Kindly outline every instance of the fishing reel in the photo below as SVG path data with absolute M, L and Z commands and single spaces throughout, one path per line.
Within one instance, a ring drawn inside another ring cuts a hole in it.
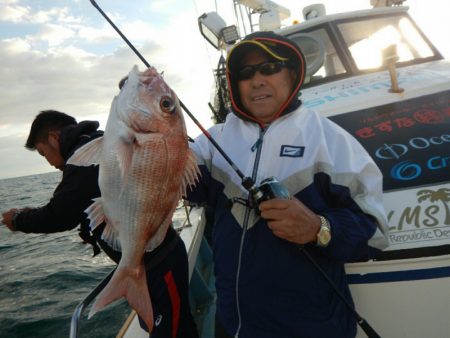
M 247 207 L 255 209 L 259 215 L 259 205 L 261 202 L 277 198 L 282 199 L 290 199 L 290 194 L 288 190 L 274 177 L 270 177 L 262 181 L 259 187 L 255 185 L 254 181 L 251 178 L 247 177 L 242 181 L 242 184 L 246 190 L 250 193 L 250 199 L 239 198 L 237 197 L 229 199 L 226 206 L 231 209 L 232 205 L 236 203 L 243 205 Z
M 258 210 L 259 205 L 261 202 L 277 198 L 282 199 L 290 199 L 290 193 L 276 178 L 272 176 L 263 180 L 258 188 L 251 178 L 246 177 L 242 182 L 242 185 L 248 190 L 252 198 L 252 207 Z
M 262 180 L 259 189 L 262 193 L 262 196 L 256 200 L 258 204 L 264 201 L 277 198 L 282 199 L 290 199 L 290 194 L 286 187 L 283 186 L 274 176 Z

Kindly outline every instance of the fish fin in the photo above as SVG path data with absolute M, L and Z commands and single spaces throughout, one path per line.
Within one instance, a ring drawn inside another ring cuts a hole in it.
M 70 164 L 80 166 L 88 166 L 94 164 L 99 164 L 100 159 L 103 146 L 103 137 L 99 137 L 89 142 L 76 150 L 74 154 L 68 159 L 67 164 Z
M 102 198 L 98 197 L 100 198 L 97 198 L 93 199 L 93 202 L 85 211 L 90 222 L 89 227 L 90 225 L 90 230 L 92 231 L 105 221 L 105 217 L 103 209 Z
M 188 149 L 187 156 L 186 168 L 185 168 L 181 189 L 181 196 L 185 197 L 186 195 L 186 186 L 191 186 L 189 187 L 195 186 L 198 181 L 201 174 L 197 164 L 195 156 L 191 149 Z
M 90 221 L 89 226 L 91 231 L 95 230 L 99 226 L 105 222 L 106 224 L 101 237 L 110 247 L 117 251 L 121 251 L 121 247 L 118 235 L 111 223 L 106 219 L 103 208 L 102 198 L 101 197 L 93 199 L 94 202 L 84 211 Z
M 139 271 L 122 268 L 119 262 L 119 266 L 106 286 L 98 296 L 90 310 L 88 318 L 90 318 L 96 313 L 115 301 L 123 297 L 125 297 L 129 304 L 144 321 L 151 332 L 153 327 L 153 310 L 147 283 L 146 275 L 143 263 L 138 270 Z
M 106 220 L 106 225 L 102 233 L 101 237 L 110 247 L 116 251 L 121 251 L 121 245 L 119 239 L 118 233 L 117 233 L 112 225 L 107 221 Z

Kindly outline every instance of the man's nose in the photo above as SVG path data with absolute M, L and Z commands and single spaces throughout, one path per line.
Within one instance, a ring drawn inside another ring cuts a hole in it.
M 265 84 L 266 82 L 266 76 L 262 74 L 258 71 L 257 70 L 251 80 L 252 82 L 252 86 L 257 87 L 259 87 Z

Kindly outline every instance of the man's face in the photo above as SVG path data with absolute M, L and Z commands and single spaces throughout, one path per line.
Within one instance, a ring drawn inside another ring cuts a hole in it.
M 295 78 L 295 72 L 283 66 L 280 72 L 270 75 L 263 75 L 258 71 L 249 79 L 238 81 L 238 88 L 241 101 L 246 110 L 263 123 L 268 123 L 272 122 L 275 116 L 291 94 L 293 89 Z M 241 64 L 241 69 L 245 66 L 262 64 L 263 62 L 272 61 L 263 52 L 257 51 L 252 51 L 245 56 Z
M 36 149 L 41 156 L 45 157 L 49 164 L 59 170 L 63 170 L 65 163 L 64 159 L 60 153 L 59 141 L 59 137 L 58 133 L 54 132 L 49 132 L 48 138 L 47 142 L 39 142 L 35 144 Z

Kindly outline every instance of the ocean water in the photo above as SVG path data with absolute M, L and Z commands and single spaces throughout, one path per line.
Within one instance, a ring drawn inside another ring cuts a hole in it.
M 9 231 L 4 225 L 0 223 L 0 338 L 58 338 L 69 337 L 71 316 L 76 307 L 102 279 L 106 277 L 115 265 L 103 252 L 92 258 L 92 247 L 81 242 L 77 230 L 53 234 L 27 234 Z M 59 172 L 0 180 L 0 211 L 3 212 L 14 207 L 39 206 L 45 204 L 51 196 L 61 177 Z M 131 311 L 126 301 L 119 301 L 87 320 L 87 314 L 90 308 L 86 309 L 80 323 L 80 338 L 114 338 Z

